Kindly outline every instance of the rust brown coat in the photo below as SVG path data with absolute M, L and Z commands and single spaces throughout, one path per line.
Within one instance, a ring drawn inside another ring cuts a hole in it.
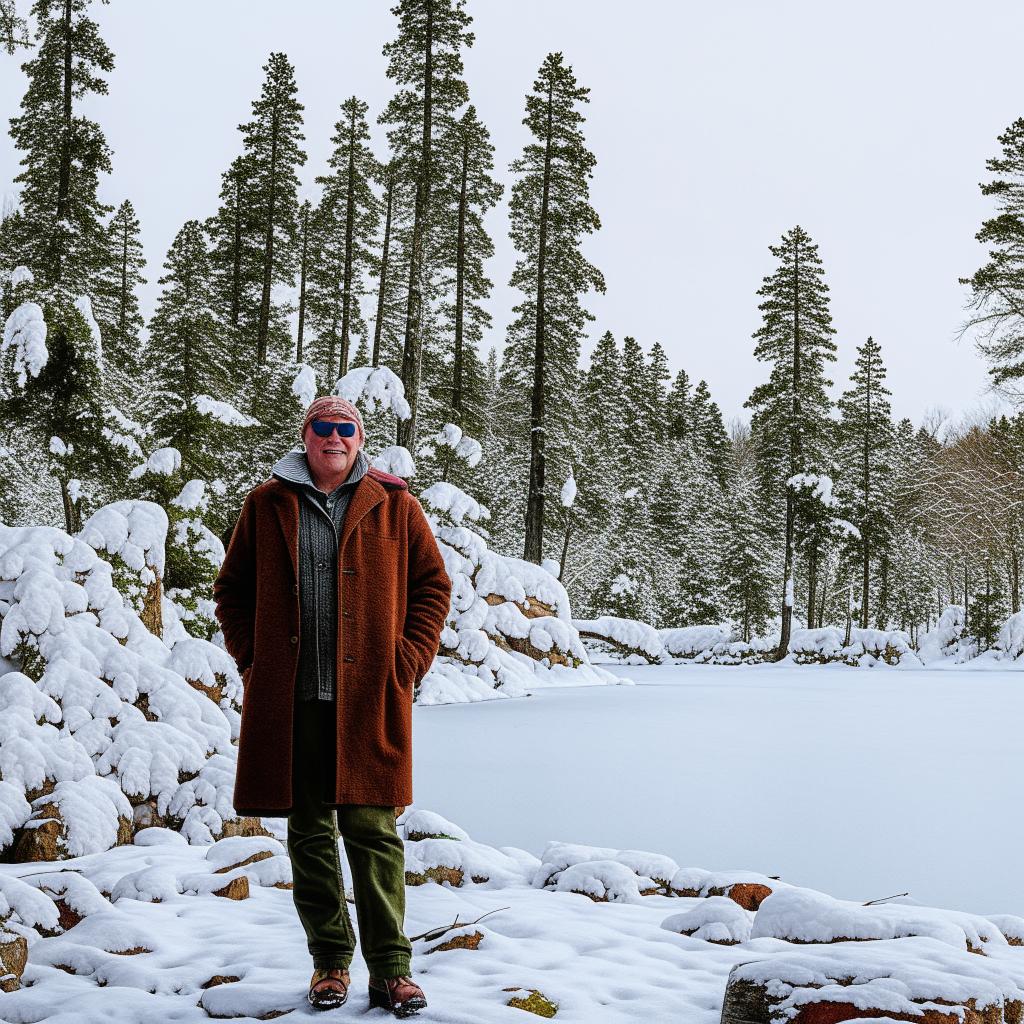
M 439 549 L 421 506 L 399 478 L 371 469 L 358 483 L 350 499 L 340 537 L 338 561 L 336 747 L 335 804 L 402 806 L 412 803 L 412 690 L 432 664 L 449 607 L 451 584 Z M 298 579 L 298 493 L 274 477 L 253 489 L 246 497 L 213 591 L 226 648 L 236 661 L 245 682 L 233 803 L 238 815 L 285 816 L 292 807 L 292 751 L 294 695 L 301 633 Z

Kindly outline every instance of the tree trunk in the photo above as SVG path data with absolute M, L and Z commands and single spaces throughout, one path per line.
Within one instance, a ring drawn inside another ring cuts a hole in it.
M 860 626 L 865 629 L 869 627 L 869 613 L 868 609 L 869 597 L 869 572 L 870 546 L 867 538 L 862 538 L 863 559 L 862 564 L 862 585 Z
M 789 433 L 790 451 L 790 477 L 802 469 L 802 448 L 799 431 L 800 400 L 799 395 L 801 369 L 800 360 L 799 245 L 797 241 L 794 253 L 794 278 L 793 291 L 794 299 L 793 322 L 793 383 L 792 406 L 793 418 Z M 793 569 L 793 551 L 796 511 L 794 494 L 791 487 L 786 483 L 786 532 L 780 641 L 775 660 L 780 660 L 786 656 L 792 628 L 792 592 L 791 577 Z
M 82 529 L 80 502 L 73 501 L 70 495 L 68 486 L 69 482 L 64 476 L 59 476 L 59 482 L 65 519 L 65 529 L 68 534 L 75 535 Z
M 64 42 L 62 91 L 63 95 L 63 127 L 61 141 L 54 228 L 50 241 L 52 276 L 52 284 L 60 283 L 62 276 L 62 266 L 63 244 L 61 238 L 61 225 L 67 220 L 70 195 L 72 109 L 73 77 L 72 18 L 72 0 L 64 0 Z
M 411 451 L 415 448 L 419 384 L 422 355 L 422 319 L 425 284 L 424 259 L 430 198 L 431 164 L 433 41 L 433 0 L 426 0 L 426 44 L 424 74 L 424 94 L 421 154 L 414 213 L 402 372 L 405 396 L 410 408 L 410 417 L 397 423 L 397 443 Z
M 231 318 L 232 326 L 238 328 L 240 319 L 241 295 L 242 232 L 242 188 L 241 169 L 237 168 L 234 175 L 235 181 L 234 233 L 231 304 Z
M 793 571 L 793 542 L 795 518 L 795 504 L 794 495 L 791 488 L 787 488 L 787 504 L 783 585 L 780 640 L 774 660 L 778 661 L 786 656 L 791 635 L 792 623 L 791 582 Z
M 306 286 L 308 251 L 308 223 L 309 217 L 308 210 L 304 208 L 302 218 L 302 246 L 300 264 L 300 278 L 297 335 L 296 352 L 296 362 L 300 364 L 303 360 L 303 347 L 306 298 Z
M 1016 540 L 1011 544 L 1010 555 L 1010 569 L 1009 576 L 1010 580 L 1011 614 L 1015 614 L 1020 611 L 1020 556 Z
M 122 228 L 121 277 L 118 326 L 118 340 L 122 355 L 126 354 L 125 343 L 127 328 L 128 280 L 128 228 L 126 223 Z
M 467 206 L 467 191 L 469 148 L 468 133 L 463 133 L 463 141 L 457 240 L 456 265 L 455 336 L 453 395 L 451 404 L 454 414 L 454 421 L 460 425 L 463 420 L 463 352 L 465 265 L 465 229 Z
M 278 112 L 275 106 L 271 121 L 271 147 L 269 173 L 269 190 L 267 212 L 262 289 L 257 338 L 257 360 L 260 365 L 265 364 L 267 355 L 269 327 L 270 299 L 273 271 L 274 247 L 274 220 L 276 209 L 276 172 L 279 128 L 278 123 Z
M 539 230 L 534 371 L 531 412 L 529 489 L 526 516 L 526 532 L 524 546 L 524 560 L 540 563 L 542 559 L 544 514 L 545 460 L 544 432 L 545 428 L 545 352 L 546 314 L 545 299 L 548 219 L 550 191 L 553 106 L 553 85 L 549 82 L 547 102 L 545 150 Z
M 355 109 L 350 114 L 350 136 L 346 206 L 345 251 L 343 281 L 341 343 L 339 378 L 347 374 L 349 354 L 353 267 L 354 259 L 353 246 L 355 211 L 354 181 L 355 167 L 354 157 L 355 135 Z
M 816 605 L 818 580 L 819 543 L 816 539 L 810 546 L 808 565 L 808 614 L 807 618 L 808 628 L 815 628 L 816 618 Z
M 559 574 L 558 578 L 561 583 L 563 578 L 572 529 L 572 524 L 568 513 L 566 516 L 566 525 L 563 537 L 563 541 L 559 569 Z
M 395 174 L 393 166 L 390 165 L 386 182 L 386 214 L 382 253 L 380 267 L 377 309 L 371 365 L 377 367 L 380 363 L 380 351 L 384 314 L 386 303 L 387 276 L 389 267 L 389 254 L 394 194 Z

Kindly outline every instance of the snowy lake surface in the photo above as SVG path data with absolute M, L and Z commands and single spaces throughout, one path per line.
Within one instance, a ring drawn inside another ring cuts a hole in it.
M 530 697 L 455 705 L 414 707 L 414 803 L 452 818 L 481 843 L 519 846 L 539 856 L 548 840 L 662 852 L 686 867 L 754 870 L 846 899 L 865 901 L 907 892 L 916 902 L 979 913 L 1024 913 L 1018 854 L 1024 840 L 1024 670 L 859 669 L 842 666 L 603 666 L 637 685 L 537 688 Z

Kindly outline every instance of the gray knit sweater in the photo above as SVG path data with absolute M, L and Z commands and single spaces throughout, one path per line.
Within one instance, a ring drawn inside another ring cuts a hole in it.
M 296 682 L 296 698 L 300 700 L 332 700 L 336 699 L 337 635 L 337 594 L 339 538 L 351 495 L 369 467 L 369 461 L 361 448 L 348 478 L 328 495 L 318 490 L 312 478 L 305 453 L 297 450 L 290 451 L 273 465 L 272 474 L 299 491 L 299 574 L 301 623 L 299 661 Z

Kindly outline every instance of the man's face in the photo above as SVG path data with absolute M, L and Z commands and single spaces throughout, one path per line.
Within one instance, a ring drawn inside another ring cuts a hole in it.
M 326 437 L 320 437 L 313 431 L 312 422 L 306 426 L 303 436 L 306 448 L 307 459 L 313 475 L 325 478 L 341 475 L 346 476 L 354 464 L 359 446 L 359 438 L 358 429 L 351 437 L 341 437 L 335 429 Z M 332 422 L 340 422 L 342 417 L 325 417 Z

